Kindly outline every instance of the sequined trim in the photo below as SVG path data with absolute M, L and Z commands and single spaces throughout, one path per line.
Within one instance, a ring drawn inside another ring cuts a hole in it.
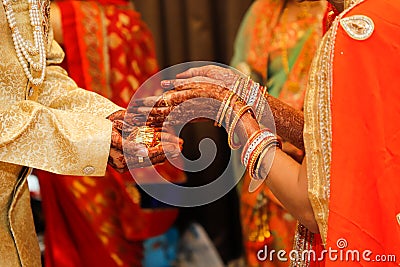
M 295 260 L 292 260 L 289 266 L 292 267 L 309 267 L 310 265 L 310 260 L 305 258 L 302 259 L 302 255 L 308 255 L 308 253 L 303 253 L 306 251 L 310 251 L 312 250 L 312 246 L 314 239 L 314 234 L 311 233 L 307 228 L 300 224 L 298 224 L 297 227 L 295 236 L 294 241 L 294 245 L 293 249 L 297 251 L 296 255 L 299 257 Z
M 325 240 L 327 235 L 327 227 L 330 181 L 331 143 L 331 111 L 330 107 L 331 101 L 332 75 L 332 64 L 334 49 L 335 38 L 338 24 L 336 19 L 330 30 L 325 36 L 322 41 L 321 46 L 317 53 L 311 69 L 310 78 L 307 90 L 304 110 L 305 120 L 304 137 L 307 159 L 307 171 L 309 187 L 309 196 L 319 228 L 323 240 Z
M 340 23 L 343 28 L 348 35 L 352 38 L 356 40 L 365 40 L 367 39 L 373 34 L 375 26 L 373 21 L 369 17 L 362 15 L 355 15 L 353 16 L 344 18 L 340 20 Z

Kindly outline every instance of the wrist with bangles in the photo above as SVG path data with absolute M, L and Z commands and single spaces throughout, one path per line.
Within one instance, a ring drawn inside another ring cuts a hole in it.
M 262 179 L 260 172 L 262 162 L 268 152 L 277 147 L 280 148 L 282 147 L 281 141 L 268 129 L 266 128 L 260 130 L 256 132 L 249 138 L 244 147 L 242 152 L 241 159 L 244 166 L 248 169 L 250 176 L 254 179 Z
M 243 115 L 249 112 L 254 115 L 252 107 L 248 105 L 244 105 L 245 103 L 240 97 L 233 92 L 227 94 L 222 102 L 217 115 L 214 125 L 220 127 L 221 127 L 223 121 L 225 116 L 226 127 L 228 132 L 228 143 L 231 149 L 235 150 L 240 148 L 240 144 L 234 143 L 234 135 L 236 127 Z M 235 112 L 234 110 L 238 104 L 242 107 Z M 231 120 L 232 114 L 234 114 L 232 121 Z
M 236 81 L 233 92 L 227 94 L 222 102 L 216 118 L 216 125 L 221 126 L 225 116 L 226 126 L 228 130 L 228 143 L 232 150 L 240 148 L 240 144 L 236 144 L 234 141 L 234 135 L 237 125 L 243 116 L 247 113 L 251 113 L 254 118 L 261 116 L 266 104 L 266 87 L 263 87 L 258 84 L 253 82 L 248 78 L 241 78 Z M 269 152 L 273 152 L 277 147 L 282 148 L 281 142 L 273 132 L 266 128 L 257 131 L 250 136 L 243 149 L 241 157 L 242 162 L 249 172 L 250 176 L 254 179 L 262 179 L 261 170 L 263 161 Z M 243 99 L 235 93 L 241 94 L 246 99 Z M 254 104 L 253 106 L 249 106 L 249 102 Z M 231 122 L 232 113 L 235 114 Z M 240 104 L 240 108 L 235 106 Z M 254 108 L 257 112 L 254 114 Z M 236 113 L 232 111 L 237 110 Z
M 252 106 L 258 122 L 261 118 L 264 110 L 267 103 L 266 96 L 267 98 L 268 92 L 267 87 L 263 86 L 256 82 L 255 82 L 248 77 L 247 78 L 243 77 L 239 77 L 236 81 L 233 87 L 232 91 L 245 101 L 248 105 Z
M 228 143 L 231 149 L 234 150 L 238 149 L 240 148 L 240 144 L 238 144 L 234 143 L 234 135 L 236 127 L 243 115 L 247 112 L 253 112 L 251 106 L 247 105 L 243 106 L 242 106 L 236 114 L 235 112 L 235 116 L 232 121 L 230 125 L 228 123 L 227 126 L 229 125 L 228 132 Z

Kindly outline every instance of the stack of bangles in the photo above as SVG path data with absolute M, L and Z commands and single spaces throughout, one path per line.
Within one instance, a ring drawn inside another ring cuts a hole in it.
M 260 84 L 253 81 L 248 76 L 247 78 L 239 77 L 236 81 L 231 91 L 238 95 L 246 103 L 250 106 L 252 106 L 257 120 L 260 121 L 264 111 L 265 107 L 267 104 L 267 100 L 266 96 L 268 95 L 267 87 L 261 86 Z
M 231 149 L 235 150 L 240 148 L 240 144 L 234 143 L 234 135 L 236 127 L 243 115 L 248 112 L 254 116 L 254 114 L 251 106 L 247 105 L 244 105 L 244 101 L 234 93 L 232 92 L 226 96 L 221 105 L 217 115 L 216 120 L 214 125 L 220 127 L 221 126 L 225 116 L 226 120 L 226 125 L 228 132 L 228 143 Z M 243 105 L 237 112 L 233 112 L 233 108 L 238 104 Z M 234 103 L 231 107 L 232 100 L 236 98 Z M 232 120 L 231 119 L 232 113 L 235 114 Z
M 264 158 L 271 149 L 275 149 L 277 147 L 282 148 L 282 145 L 279 139 L 268 129 L 264 128 L 256 132 L 249 138 L 244 147 L 241 156 L 241 160 L 243 164 L 249 172 L 250 176 L 254 179 L 263 179 L 260 172 L 262 163 Z

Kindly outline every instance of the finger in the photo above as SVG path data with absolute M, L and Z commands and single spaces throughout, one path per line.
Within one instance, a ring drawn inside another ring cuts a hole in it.
M 155 106 L 157 107 L 133 107 L 129 110 L 135 115 L 132 115 L 133 118 L 135 118 L 135 116 L 142 119 L 146 117 L 147 116 L 155 116 L 153 115 L 160 116 L 167 116 L 170 112 L 172 108 L 173 107 L 161 107 Z
M 191 68 L 183 72 L 176 75 L 176 78 L 188 78 L 198 76 L 205 76 L 205 75 L 207 72 L 212 66 L 213 65 L 209 65 L 207 66 L 203 66 L 199 67 Z
M 120 150 L 112 148 L 111 147 L 108 161 L 109 165 L 111 166 L 119 172 L 121 173 L 127 171 L 127 167 L 124 155 L 123 154 Z
M 133 116 L 133 119 L 129 119 L 130 123 L 126 123 L 124 128 L 126 133 L 127 132 L 132 131 L 135 126 L 153 126 L 162 127 L 162 125 L 170 113 L 172 109 L 172 107 L 168 108 L 164 107 L 157 108 L 142 107 L 138 108 L 132 108 L 132 113 L 137 113 Z M 139 114 L 139 113 L 143 113 L 144 114 Z
M 174 144 L 170 143 L 165 143 L 164 145 L 160 144 L 154 147 L 149 148 L 146 153 L 140 152 L 135 155 L 125 155 L 126 159 L 128 162 L 130 167 L 133 168 L 145 167 L 164 162 L 168 156 L 175 158 L 180 155 L 180 147 Z
M 115 128 L 113 126 L 111 134 L 111 147 L 114 148 L 121 150 L 122 150 L 122 136 L 120 132 Z
M 165 80 L 161 82 L 161 86 L 166 89 L 186 90 L 193 89 L 198 89 L 202 87 L 197 85 L 198 84 L 214 84 L 225 88 L 225 84 L 223 80 L 218 80 L 210 77 L 196 76 L 194 77 L 182 79 L 166 80 Z
M 163 132 L 170 133 L 176 136 L 176 130 L 174 129 L 175 128 L 169 125 L 166 125 L 165 121 L 162 127 L 162 130 Z
M 180 151 L 181 148 L 183 144 L 183 140 L 176 136 L 170 133 L 165 132 L 161 132 L 161 129 L 156 129 L 155 136 L 156 140 L 163 142 L 155 146 L 156 148 L 160 145 L 165 145 L 165 144 L 169 145 L 168 148 L 172 145 Z M 124 141 L 123 145 L 124 147 L 124 152 L 128 153 L 128 154 L 141 156 L 143 157 L 147 156 L 147 149 L 145 145 L 139 143 L 133 142 L 135 141 L 131 139 L 131 136 L 127 136 L 129 137 Z M 153 147 L 148 148 L 150 149 L 155 148 Z
M 113 124 L 113 128 L 117 129 L 118 131 L 122 131 L 122 130 L 124 126 L 124 121 L 119 119 L 117 120 L 115 120 L 111 123 Z
M 125 158 L 128 164 L 129 168 L 138 168 L 147 167 L 152 165 L 152 163 L 150 159 L 147 154 L 145 156 L 135 155 L 129 155 L 125 154 Z
M 202 84 L 192 84 L 188 85 L 183 85 L 182 87 L 176 88 L 179 90 L 169 91 L 164 94 L 164 101 L 166 101 L 167 102 L 169 106 L 177 106 L 188 100 L 196 98 L 213 98 L 213 94 L 214 96 L 217 92 L 217 90 L 213 90 L 210 86 L 207 87 L 206 85 Z
M 165 129 L 167 127 L 180 125 L 184 122 L 182 121 L 165 121 L 163 125 Z M 189 121 L 190 122 L 184 121 L 191 124 L 192 123 L 207 122 L 211 120 L 210 118 L 205 117 L 201 117 L 199 118 L 193 119 Z
M 161 96 L 153 96 L 150 100 L 140 99 L 133 101 L 133 104 L 128 108 L 129 113 L 136 114 L 148 114 L 150 110 L 145 107 L 167 107 L 175 106 L 181 103 L 187 99 L 198 97 L 204 97 L 208 98 L 211 97 L 217 93 L 227 89 L 223 82 L 207 78 L 202 77 L 201 79 L 195 78 L 184 80 L 176 80 L 170 81 L 177 85 L 174 90 L 167 91 Z M 180 93 L 180 91 L 188 91 L 185 93 Z
M 178 157 L 181 152 L 181 146 L 174 143 L 165 142 L 163 143 L 158 145 L 154 147 L 149 148 L 148 153 L 149 158 L 152 159 L 160 155 L 165 155 L 173 157 Z
M 126 131 L 131 128 L 133 127 L 140 126 L 144 126 L 147 119 L 147 116 L 144 114 L 139 114 L 127 113 L 126 117 L 125 115 L 124 126 L 125 127 L 124 130 Z
M 124 140 L 123 144 L 123 148 L 124 154 L 135 155 L 143 156 L 143 157 L 147 156 L 147 148 L 144 144 L 138 143 L 137 143 L 133 140 L 131 135 L 130 135 Z
M 152 116 L 148 117 L 147 122 L 146 120 L 146 125 L 157 125 L 157 127 L 162 127 L 163 122 L 165 121 L 165 117 L 163 116 L 153 115 L 155 116 Z M 154 128 L 153 126 L 152 128 Z
M 130 103 L 130 107 L 136 107 L 145 106 L 150 107 L 154 106 L 157 101 L 159 100 L 160 96 L 151 96 L 149 97 L 137 99 L 132 99 Z M 129 108 L 128 110 L 130 110 Z
M 126 113 L 126 110 L 120 110 L 116 112 L 115 112 L 109 116 L 108 115 L 108 119 L 112 121 L 117 120 L 123 120 Z
M 183 144 L 183 140 L 180 138 L 170 133 L 166 132 L 156 132 L 155 134 L 157 139 L 161 141 L 163 144 L 167 142 L 181 145 Z

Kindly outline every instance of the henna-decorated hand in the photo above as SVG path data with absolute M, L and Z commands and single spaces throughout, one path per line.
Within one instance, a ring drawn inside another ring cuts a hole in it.
M 196 77 L 205 77 L 219 82 L 227 88 L 232 89 L 235 82 L 240 77 L 239 73 L 227 68 L 222 67 L 214 65 L 208 65 L 206 66 L 192 68 L 188 69 L 188 70 L 177 75 L 176 76 L 177 79 L 186 79 Z M 165 81 L 164 86 L 169 85 Z
M 113 122 L 113 126 L 117 128 L 120 132 L 124 129 L 124 131 L 132 131 L 133 128 L 141 126 L 150 125 L 150 122 L 146 122 L 146 117 L 142 114 L 129 113 L 128 114 L 126 110 L 121 110 L 111 114 L 108 118 L 109 120 Z
M 135 139 L 134 132 L 141 128 L 131 124 L 124 124 L 124 116 L 126 121 L 126 118 L 130 115 L 125 116 L 125 113 L 121 111 L 110 116 L 109 119 L 113 119 L 113 126 L 111 138 L 111 145 L 108 163 L 119 172 L 124 172 L 128 170 L 128 166 L 131 168 L 137 168 L 149 166 L 161 163 L 166 160 L 167 156 L 176 157 L 178 156 L 182 147 L 183 141 L 169 132 L 163 132 L 158 128 L 153 128 L 147 127 L 147 130 L 151 132 L 153 140 L 148 144 L 143 144 L 138 142 L 139 139 Z M 122 135 L 122 130 L 130 133 L 127 138 L 124 139 Z
M 149 97 L 132 101 L 129 109 L 129 113 L 141 115 L 147 117 L 146 124 L 161 127 L 165 121 L 165 125 L 180 125 L 194 120 L 205 119 L 215 119 L 222 103 L 230 91 L 220 84 L 216 83 L 212 79 L 200 77 L 202 78 L 192 78 L 188 79 L 183 82 L 176 80 L 171 82 L 176 84 L 175 89 L 166 92 L 160 97 Z
M 167 125 L 181 125 L 192 121 L 196 119 L 206 118 L 215 119 L 221 109 L 221 105 L 224 106 L 227 98 L 232 92 L 223 86 L 210 81 L 210 79 L 203 77 L 199 79 L 195 77 L 187 79 L 184 83 L 179 80 L 171 81 L 176 84 L 175 89 L 166 92 L 160 97 L 150 97 L 134 100 L 128 111 L 137 114 L 143 114 L 148 117 L 148 120 L 159 127 Z M 251 129 L 259 125 L 253 116 L 243 116 L 246 120 L 241 120 L 236 129 L 239 134 L 245 143 L 247 136 L 247 128 Z M 229 105 L 235 109 L 232 113 L 230 108 L 227 116 L 230 118 L 229 122 L 232 122 L 235 114 L 246 104 L 239 99 L 237 95 L 234 95 Z
M 233 70 L 214 65 L 202 66 L 204 67 L 192 68 L 177 75 L 175 80 L 165 80 L 161 82 L 162 87 L 166 89 L 174 89 L 167 92 L 161 97 L 151 97 L 134 100 L 129 110 L 129 113 L 140 115 L 141 114 L 147 117 L 145 124 L 161 127 L 168 116 L 167 125 L 178 125 L 186 123 L 190 121 L 197 121 L 204 118 L 210 118 L 215 119 L 222 103 L 233 88 L 235 83 L 241 76 Z M 186 102 L 187 105 L 182 106 L 181 104 Z
M 260 118 L 260 123 L 268 126 L 271 121 L 271 117 L 269 112 L 271 112 L 275 122 L 276 132 L 285 139 L 304 152 L 303 127 L 304 129 L 304 114 L 300 111 L 296 110 L 278 99 L 268 95 L 266 99 L 268 103 L 269 109 L 264 109 L 264 112 Z M 217 66 L 210 65 L 197 68 L 193 68 L 175 76 L 179 80 L 171 81 L 165 81 L 162 83 L 164 87 L 171 87 L 178 84 L 183 84 L 188 82 L 192 79 L 199 79 L 204 78 L 213 79 L 215 83 L 220 84 L 232 90 L 237 80 L 240 76 L 239 74 L 234 72 L 233 70 Z
M 116 112 L 115 112 L 107 117 L 107 119 L 108 119 L 113 122 L 116 120 L 118 120 L 123 121 L 126 114 L 126 110 L 120 110 Z

